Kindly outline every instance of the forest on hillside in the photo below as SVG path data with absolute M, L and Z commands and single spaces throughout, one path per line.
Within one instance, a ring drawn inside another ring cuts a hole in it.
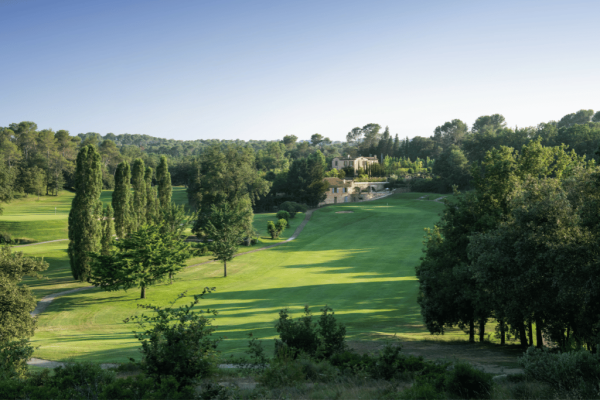
M 373 123 L 351 129 L 343 142 L 334 142 L 319 134 L 313 134 L 310 141 L 299 141 L 295 135 L 285 135 L 281 141 L 200 139 L 187 141 L 160 138 L 139 134 L 101 134 L 93 132 L 72 135 L 66 130 L 39 129 L 36 123 L 25 121 L 0 128 L 0 201 L 8 201 L 15 195 L 57 195 L 61 190 L 74 188 L 75 157 L 80 148 L 90 144 L 97 148 L 102 158 L 102 181 L 104 189 L 114 189 L 116 169 L 119 163 L 126 161 L 130 163 L 139 158 L 155 171 L 161 156 L 166 156 L 170 165 L 172 184 L 189 187 L 198 179 L 203 157 L 209 148 L 234 149 L 238 152 L 247 152 L 253 169 L 270 184 L 270 191 L 255 198 L 254 208 L 261 211 L 286 200 L 314 201 L 299 198 L 296 188 L 301 180 L 312 179 L 307 186 L 325 176 L 345 176 L 353 171 L 330 171 L 333 157 L 377 156 L 382 164 L 357 173 L 362 177 L 391 177 L 391 181 L 411 185 L 416 191 L 449 192 L 454 184 L 461 188 L 471 188 L 471 168 L 482 161 L 489 150 L 505 146 L 519 150 L 525 144 L 538 139 L 543 146 L 566 145 L 578 155 L 592 160 L 600 143 L 600 112 L 582 110 L 564 116 L 557 121 L 543 122 L 534 127 L 509 127 L 504 117 L 499 114 L 479 117 L 471 126 L 459 119 L 454 119 L 435 128 L 431 136 L 400 139 L 398 134 L 393 135 L 388 127 Z M 308 172 L 306 163 L 313 159 L 318 160 L 324 172 Z

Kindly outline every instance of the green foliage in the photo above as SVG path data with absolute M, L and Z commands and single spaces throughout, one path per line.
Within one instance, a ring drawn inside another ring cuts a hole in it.
M 185 297 L 185 293 L 181 294 L 176 300 L 172 302 L 170 307 L 164 308 L 152 305 L 138 305 L 141 309 L 150 310 L 153 314 L 149 316 L 144 314 L 128 318 L 124 322 L 135 322 L 143 331 L 134 333 L 135 337 L 141 342 L 143 358 L 141 365 L 142 369 L 148 376 L 156 378 L 160 383 L 167 376 L 173 376 L 181 386 L 192 383 L 198 378 L 209 376 L 215 367 L 216 359 L 216 350 L 219 340 L 210 338 L 215 329 L 212 325 L 212 319 L 206 317 L 204 313 L 216 315 L 216 311 L 212 310 L 201 311 L 193 309 L 205 295 L 211 293 L 214 289 L 205 288 L 200 295 L 194 295 L 194 299 L 190 304 L 174 308 L 173 306 L 178 299 Z
M 147 287 L 165 278 L 168 274 L 176 272 L 185 266 L 185 260 L 190 257 L 189 247 L 177 234 L 161 231 L 160 225 L 144 225 L 137 231 L 120 240 L 114 242 L 115 251 L 107 255 L 93 253 L 93 269 L 90 282 L 104 290 L 113 291 L 135 287 L 141 287 L 141 298 L 145 298 Z
M 168 163 L 167 159 L 164 155 L 160 157 L 160 162 L 158 166 L 156 171 L 156 175 L 158 191 L 158 197 L 161 209 L 166 209 L 170 207 L 171 201 L 172 192 L 171 179 L 171 175 L 168 169 Z
M 268 221 L 267 226 L 267 230 L 271 236 L 272 239 L 276 239 L 278 238 L 280 233 L 273 222 L 274 221 Z
M 164 399 L 175 400 L 184 400 L 197 398 L 195 387 L 190 385 L 186 386 L 180 385 L 174 377 L 168 376 L 163 379 L 158 383 L 155 378 L 138 375 L 134 377 L 129 377 L 122 379 L 117 379 L 103 386 L 99 399 L 104 400 L 111 400 L 115 399 L 124 400 L 136 400 L 140 399 L 149 400 L 160 400 Z
M 29 288 L 21 283 L 25 276 L 40 278 L 39 273 L 47 269 L 49 264 L 42 260 L 26 257 L 21 253 L 12 253 L 10 247 L 1 245 L 0 250 L 0 342 L 7 347 L 9 342 L 32 336 L 36 325 L 36 320 L 29 314 L 35 309 L 36 301 Z
M 11 244 L 13 241 L 11 234 L 7 232 L 1 231 L 0 232 L 0 245 L 3 244 Z
M 18 340 L 0 340 L 0 381 L 6 379 L 23 379 L 28 371 L 27 364 L 33 353 L 34 349 L 29 343 L 28 339 L 22 339 Z
M 279 219 L 275 225 L 275 227 L 278 232 L 278 236 L 286 229 L 288 225 L 287 220 L 283 219 Z
M 526 377 L 532 379 L 549 384 L 562 395 L 576 393 L 583 398 L 597 398 L 600 394 L 600 355 L 583 350 L 561 353 L 552 352 L 546 349 L 537 349 L 530 347 L 519 361 Z
M 291 219 L 291 215 L 286 211 L 285 210 L 281 210 L 277 212 L 276 217 L 278 220 L 283 219 L 287 222 Z
M 147 195 L 145 174 L 146 170 L 144 161 L 139 158 L 133 161 L 131 176 L 131 184 L 134 191 L 133 195 L 131 212 L 132 212 L 134 230 L 138 230 L 142 226 L 147 223 L 146 217 Z
M 433 384 L 429 383 L 423 383 L 425 384 L 414 385 L 402 391 L 400 395 L 400 399 L 407 400 L 442 400 L 448 398 L 445 394 L 437 389 Z
M 90 278 L 92 258 L 90 254 L 100 250 L 101 231 L 102 205 L 99 199 L 102 189 L 102 178 L 101 157 L 93 146 L 85 146 L 80 151 L 77 157 L 77 167 L 75 173 L 75 186 L 76 192 L 69 215 L 69 246 L 68 250 L 73 277 L 77 280 L 86 281 Z
M 346 330 L 344 325 L 338 323 L 335 318 L 333 311 L 330 307 L 326 306 L 321 310 L 322 313 L 317 323 L 313 322 L 309 307 L 305 306 L 304 311 L 304 315 L 295 320 L 290 316 L 287 309 L 280 310 L 279 319 L 275 326 L 281 340 L 276 340 L 275 352 L 277 357 L 288 352 L 295 359 L 301 352 L 311 356 L 317 356 L 320 358 L 329 358 L 336 354 L 346 350 L 345 338 Z
M 103 212 L 102 227 L 101 252 L 104 255 L 108 255 L 112 247 L 113 238 L 114 232 L 114 228 L 113 211 L 111 205 L 107 205 Z
M 118 165 L 115 175 L 115 188 L 112 195 L 112 208 L 114 209 L 115 227 L 117 237 L 123 238 L 132 231 L 132 210 L 130 209 L 131 201 L 130 185 L 131 175 L 129 164 L 125 161 Z
M 454 363 L 454 365 L 446 375 L 444 385 L 447 392 L 465 399 L 485 399 L 490 398 L 493 384 L 492 375 L 484 372 L 475 368 L 468 363 Z
M 223 261 L 224 265 L 224 276 L 227 276 L 226 262 L 232 260 L 238 247 L 242 240 L 246 237 L 251 226 L 253 216 L 248 198 L 243 198 L 233 203 L 225 202 L 211 205 L 211 212 L 205 222 L 204 230 L 206 237 L 210 242 L 209 249 L 215 257 L 215 260 Z
M 279 209 L 283 211 L 287 211 L 292 219 L 295 218 L 296 214 L 299 212 L 305 213 L 308 211 L 308 207 L 304 204 L 297 203 L 292 201 L 287 201 L 279 205 Z

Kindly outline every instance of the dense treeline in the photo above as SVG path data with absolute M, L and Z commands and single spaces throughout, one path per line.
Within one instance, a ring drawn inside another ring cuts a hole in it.
M 440 222 L 427 233 L 425 254 L 417 271 L 420 287 L 419 301 L 426 324 L 431 333 L 443 333 L 447 327 L 457 326 L 467 329 L 472 341 L 478 327 L 480 340 L 484 341 L 486 321 L 497 320 L 497 334 L 503 345 L 509 334 L 518 339 L 523 346 L 534 345 L 534 329 L 537 346 L 552 342 L 563 348 L 585 345 L 594 351 L 600 338 L 600 268 L 598 251 L 600 242 L 600 170 L 594 161 L 564 146 L 544 147 L 542 137 L 522 146 L 520 151 L 502 146 L 487 152 L 480 163 L 471 169 L 474 190 L 458 197 L 457 201 L 447 203 Z
M 431 137 L 400 138 L 378 124 L 371 123 L 351 130 L 348 134 L 346 143 L 334 142 L 317 134 L 313 134 L 310 141 L 298 141 L 296 136 L 286 135 L 281 141 L 201 140 L 184 141 L 152 137 L 147 135 L 82 133 L 72 137 L 66 130 L 39 129 L 34 122 L 15 123 L 0 129 L 0 163 L 6 168 L 0 172 L 0 201 L 7 201 L 16 193 L 40 195 L 54 195 L 64 188 L 73 189 L 75 185 L 75 160 L 77 152 L 87 144 L 95 147 L 101 157 L 103 189 L 114 189 L 118 165 L 125 161 L 131 165 L 135 159 L 142 159 L 145 166 L 157 171 L 161 156 L 166 156 L 169 162 L 172 185 L 190 186 L 197 184 L 199 167 L 203 162 L 203 157 L 217 147 L 224 153 L 230 148 L 247 149 L 253 167 L 265 181 L 271 182 L 270 190 L 252 199 L 254 210 L 263 210 L 288 200 L 317 204 L 319 200 L 304 196 L 312 182 L 307 182 L 305 188 L 297 189 L 298 182 L 305 182 L 305 176 L 319 177 L 319 173 L 305 171 L 299 174 L 298 169 L 304 161 L 314 169 L 313 159 L 320 159 L 327 175 L 333 158 L 343 156 L 376 156 L 384 162 L 357 173 L 366 176 L 379 176 L 412 177 L 411 182 L 415 190 L 445 192 L 451 191 L 453 185 L 468 189 L 471 184 L 470 166 L 480 163 L 490 149 L 506 146 L 518 149 L 534 140 L 540 140 L 543 146 L 567 145 L 579 155 L 593 158 L 595 149 L 600 145 L 600 111 L 594 114 L 593 110 L 581 110 L 558 120 L 542 123 L 535 127 L 509 128 L 503 116 L 498 114 L 479 117 L 470 128 L 463 121 L 456 119 L 436 127 Z M 157 177 L 154 172 L 151 178 L 152 185 L 156 184 Z M 342 175 L 351 175 L 355 171 L 347 170 Z M 341 176 L 337 171 L 325 176 Z M 192 207 L 195 200 L 190 196 Z

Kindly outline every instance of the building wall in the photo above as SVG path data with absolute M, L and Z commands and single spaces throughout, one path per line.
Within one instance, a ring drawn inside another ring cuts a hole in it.
M 340 170 L 347 167 L 352 167 L 355 173 L 360 168 L 365 169 L 369 165 L 376 163 L 380 163 L 376 160 L 369 159 L 365 157 L 357 157 L 356 159 L 348 160 L 344 160 L 337 157 L 332 160 L 332 169 L 336 169 Z

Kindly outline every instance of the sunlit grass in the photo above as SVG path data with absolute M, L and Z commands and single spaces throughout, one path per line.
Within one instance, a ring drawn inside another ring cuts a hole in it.
M 106 362 L 122 362 L 131 357 L 139 357 L 138 345 L 131 332 L 135 327 L 123 323 L 123 319 L 138 312 L 137 303 L 167 304 L 185 290 L 189 296 L 201 293 L 204 287 L 217 287 L 216 291 L 200 303 L 202 309 L 213 308 L 220 311 L 215 323 L 218 327 L 217 334 L 225 338 L 219 348 L 226 354 L 238 354 L 245 350 L 249 331 L 265 341 L 268 351 L 272 350 L 272 340 L 276 335 L 274 325 L 279 309 L 289 306 L 293 315 L 298 316 L 305 304 L 310 304 L 315 315 L 326 304 L 334 308 L 339 319 L 347 325 L 350 340 L 374 340 L 396 335 L 407 339 L 430 338 L 423 324 L 416 298 L 418 285 L 413 272 L 421 256 L 423 229 L 434 224 L 443 205 L 432 201 L 415 201 L 417 194 L 397 195 L 371 202 L 326 207 L 315 212 L 299 239 L 275 248 L 238 257 L 228 264 L 228 278 L 222 278 L 222 263 L 199 265 L 182 271 L 171 286 L 165 283 L 149 288 L 146 301 L 139 301 L 139 290 L 104 293 L 96 289 L 74 293 L 54 301 L 40 318 L 38 331 L 33 339 L 37 357 L 60 360 L 73 356 L 82 359 Z M 254 223 L 267 245 L 273 242 L 266 237 L 266 222 L 275 215 L 258 214 Z M 461 331 L 449 331 L 444 339 L 466 338 Z M 351 214 L 336 214 L 341 210 L 354 210 Z M 300 214 L 293 222 L 298 225 L 302 218 Z

